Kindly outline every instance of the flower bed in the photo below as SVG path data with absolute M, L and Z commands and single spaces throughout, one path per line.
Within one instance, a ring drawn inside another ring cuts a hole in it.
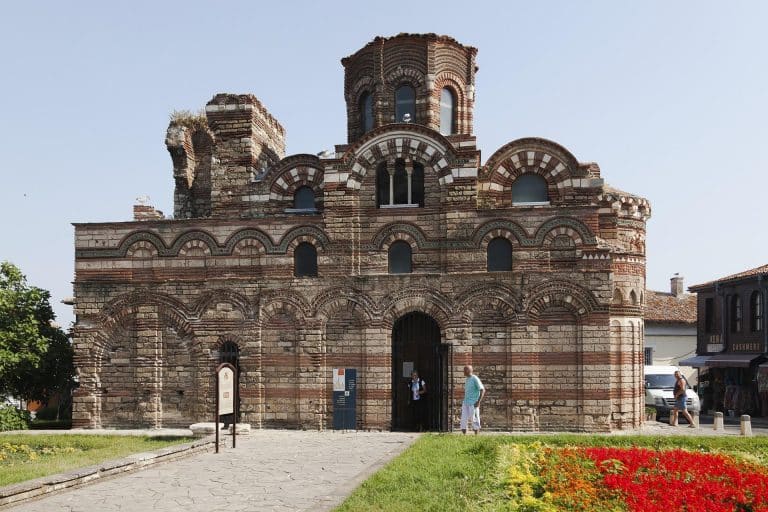
M 729 511 L 768 512 L 768 468 L 762 465 L 738 459 L 730 455 L 688 451 L 680 449 L 658 450 L 648 448 L 586 447 L 554 448 L 535 443 L 527 446 L 509 445 L 502 447 L 502 464 L 506 466 L 506 474 L 511 511 L 603 511 L 654 512 L 659 510 L 724 512 Z

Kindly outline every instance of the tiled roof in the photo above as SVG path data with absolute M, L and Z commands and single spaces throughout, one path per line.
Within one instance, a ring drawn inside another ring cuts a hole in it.
M 697 317 L 697 303 L 695 294 L 683 294 L 679 296 L 675 296 L 669 293 L 647 290 L 645 301 L 645 323 L 674 324 L 695 324 Z
M 693 290 L 694 288 L 699 289 L 705 287 L 711 286 L 715 284 L 739 279 L 762 274 L 768 274 L 768 264 L 731 275 L 715 280 L 692 286 L 689 289 Z

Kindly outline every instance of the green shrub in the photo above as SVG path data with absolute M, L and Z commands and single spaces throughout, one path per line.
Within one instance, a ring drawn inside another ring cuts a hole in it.
M 24 430 L 28 429 L 30 419 L 30 415 L 28 411 L 18 409 L 11 405 L 0 405 L 0 431 L 17 430 Z

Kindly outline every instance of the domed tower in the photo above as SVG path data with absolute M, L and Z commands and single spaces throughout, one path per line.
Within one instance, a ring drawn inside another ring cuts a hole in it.
M 390 38 L 378 37 L 357 52 L 341 60 L 345 70 L 345 97 L 348 119 L 348 142 L 353 143 L 371 130 L 390 123 L 413 123 L 427 126 L 447 136 L 457 134 L 472 135 L 472 117 L 474 98 L 476 48 L 462 45 L 452 38 L 433 34 L 400 34 Z

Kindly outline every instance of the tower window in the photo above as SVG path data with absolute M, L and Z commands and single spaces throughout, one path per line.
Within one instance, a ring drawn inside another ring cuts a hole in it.
M 317 252 L 315 247 L 311 244 L 306 242 L 302 242 L 294 249 L 294 275 L 297 277 L 316 277 L 318 273 L 317 258 Z
M 307 186 L 302 186 L 295 191 L 294 198 L 294 208 L 308 210 L 315 209 L 315 199 L 314 192 L 311 187 Z
M 401 241 L 396 241 L 390 247 L 388 253 L 388 269 L 390 274 L 412 273 L 412 252 L 411 247 L 407 242 Z
M 456 133 L 456 98 L 453 92 L 448 88 L 444 88 L 441 90 L 440 103 L 440 133 L 444 135 L 448 135 Z
M 424 169 L 420 163 L 407 162 L 402 159 L 398 159 L 393 163 L 382 162 L 377 169 L 376 182 L 377 190 L 376 194 L 378 207 L 406 206 L 424 206 Z
M 399 123 L 406 122 L 411 122 L 415 121 L 415 89 L 409 85 L 401 85 L 395 92 L 395 122 Z
M 763 327 L 763 314 L 762 295 L 760 291 L 754 291 L 751 296 L 750 303 L 751 331 L 756 332 L 761 331 Z
M 497 237 L 490 241 L 487 248 L 487 272 L 509 271 L 512 270 L 512 245 L 505 237 Z
M 512 185 L 512 203 L 531 203 L 548 202 L 549 199 L 546 180 L 542 177 L 533 173 L 526 173 L 519 176 Z
M 360 127 L 365 134 L 373 129 L 373 99 L 371 94 L 366 92 L 361 96 L 359 104 L 360 122 Z

